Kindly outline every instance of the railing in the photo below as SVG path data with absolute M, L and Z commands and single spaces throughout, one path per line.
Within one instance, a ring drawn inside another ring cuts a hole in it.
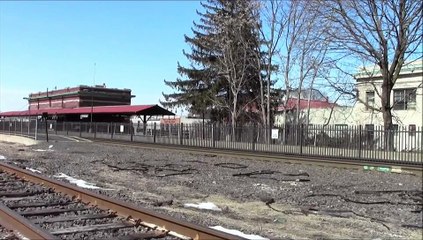
M 410 130 L 405 127 L 400 127 L 396 130 L 384 131 L 383 127 L 365 128 L 361 126 L 283 125 L 270 128 L 262 126 L 252 125 L 236 127 L 218 124 L 182 124 L 168 125 L 152 124 L 142 125 L 127 123 L 109 123 L 69 122 L 43 121 L 32 119 L 3 120 L 3 118 L 0 122 L 0 131 L 5 134 L 23 135 L 38 139 L 47 133 L 51 135 L 65 135 L 89 138 L 108 139 L 115 139 L 139 142 L 193 146 L 210 148 L 243 150 L 298 155 L 338 158 L 361 159 L 390 162 L 394 161 L 407 163 L 422 164 L 423 150 L 422 128 L 420 127 Z

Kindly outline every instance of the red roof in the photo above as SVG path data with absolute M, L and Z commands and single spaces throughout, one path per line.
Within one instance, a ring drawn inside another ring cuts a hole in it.
M 337 104 L 328 102 L 329 101 L 323 100 L 310 100 L 310 107 L 311 109 L 322 108 L 332 108 L 336 106 L 337 106 Z M 277 111 L 282 111 L 296 109 L 298 99 L 294 98 L 290 98 L 285 105 L 282 105 L 278 106 Z M 309 101 L 306 99 L 300 99 L 299 106 L 300 110 L 307 109 Z
M 55 115 L 78 114 L 114 114 L 137 115 L 173 115 L 175 114 L 157 105 L 119 105 L 115 106 L 100 106 L 92 107 L 70 108 L 59 108 L 31 110 L 19 111 L 2 112 L 0 115 L 2 117 L 31 116 L 41 115 L 46 112 L 50 115 Z

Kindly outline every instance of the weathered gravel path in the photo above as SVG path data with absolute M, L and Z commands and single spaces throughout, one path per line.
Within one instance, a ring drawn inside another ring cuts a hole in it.
M 7 157 L 4 161 L 13 162 L 21 166 L 36 169 L 49 176 L 61 173 L 90 182 L 111 190 L 95 190 L 104 194 L 151 208 L 178 217 L 207 226 L 221 225 L 227 228 L 232 228 L 251 234 L 256 234 L 270 238 L 349 239 L 353 238 L 366 239 L 388 238 L 393 239 L 422 239 L 422 178 L 412 175 L 351 170 L 319 167 L 307 165 L 287 164 L 277 162 L 223 157 L 214 155 L 185 153 L 172 150 L 164 150 L 114 146 L 83 142 L 52 142 L 30 147 L 14 144 L 0 143 L 0 155 Z M 199 203 L 202 202 L 214 202 L 223 211 L 219 212 L 182 207 L 186 203 Z M 34 151 L 34 149 L 48 150 L 50 145 L 54 146 L 48 151 Z

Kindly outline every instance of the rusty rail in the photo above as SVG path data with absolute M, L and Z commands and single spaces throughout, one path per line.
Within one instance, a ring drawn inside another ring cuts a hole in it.
M 50 234 L 45 232 L 45 231 L 29 221 L 6 206 L 0 202 L 0 225 L 5 227 L 5 228 L 13 230 L 17 232 L 30 239 L 51 240 L 57 239 L 56 237 Z
M 128 218 L 138 223 L 147 227 L 153 227 L 159 230 L 164 230 L 170 235 L 195 239 L 244 239 L 237 236 L 215 230 L 197 225 L 162 214 L 155 212 L 151 210 L 118 200 L 117 200 L 92 192 L 73 186 L 69 184 L 45 177 L 17 167 L 4 163 L 0 163 L 0 169 L 11 174 L 15 174 L 19 177 L 34 183 L 42 184 L 55 190 L 56 191 L 67 195 L 76 197 L 85 203 L 94 205 L 101 209 L 115 211 L 117 215 Z M 17 223 L 23 221 L 22 217 L 16 215 L 15 222 Z M 16 224 L 4 225 L 8 228 L 16 229 Z M 31 239 L 38 239 L 41 237 L 28 237 Z

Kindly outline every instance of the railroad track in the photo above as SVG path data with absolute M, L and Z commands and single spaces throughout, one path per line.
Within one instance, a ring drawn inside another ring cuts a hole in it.
M 380 167 L 388 168 L 395 171 L 400 172 L 407 173 L 419 176 L 423 176 L 423 163 L 415 163 L 411 164 L 406 162 L 380 161 L 360 159 L 338 159 L 334 157 L 302 156 L 290 154 L 286 154 L 265 152 L 255 152 L 248 150 L 239 150 L 221 149 L 190 146 L 152 143 L 132 142 L 121 140 L 89 139 L 96 143 L 107 144 L 119 146 L 127 146 L 141 148 L 166 149 L 182 151 L 194 153 L 200 153 L 236 157 L 250 158 L 262 160 L 274 160 L 288 163 L 299 164 L 316 165 L 320 166 L 363 170 L 363 166 L 370 166 L 375 168 Z
M 8 239 L 18 239 L 24 237 L 31 239 L 123 239 L 128 240 L 149 239 L 241 239 L 239 237 L 196 225 L 126 203 L 55 180 L 16 167 L 5 163 L 0 163 L 0 231 L 2 226 L 13 231 L 15 237 L 9 235 Z

